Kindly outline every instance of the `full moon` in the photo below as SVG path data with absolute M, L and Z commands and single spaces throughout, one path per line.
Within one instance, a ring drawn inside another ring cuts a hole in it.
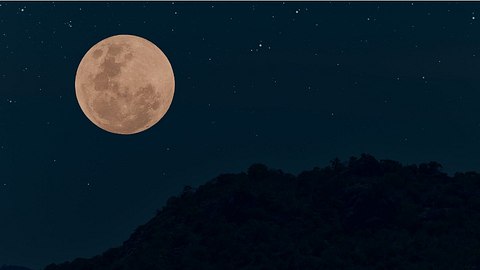
M 166 56 L 155 44 L 141 37 L 130 35 L 117 35 L 105 39 L 94 45 L 83 57 L 78 67 L 75 80 L 75 89 L 78 102 L 83 112 L 89 120 L 102 129 L 112 133 L 128 135 L 141 132 L 156 124 L 166 113 L 171 104 L 174 93 L 174 74 L 170 63 Z

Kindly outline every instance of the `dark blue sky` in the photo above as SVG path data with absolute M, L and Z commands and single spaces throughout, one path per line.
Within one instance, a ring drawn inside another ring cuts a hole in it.
M 447 172 L 480 170 L 480 5 L 476 3 L 198 3 L 8 3 L 2 2 L 0 9 L 0 264 L 19 264 L 38 269 L 50 263 L 95 255 L 126 240 L 134 229 L 154 215 L 155 210 L 162 207 L 168 197 L 179 193 L 185 185 L 198 186 L 220 173 L 244 171 L 253 161 L 294 173 L 317 166 L 324 166 L 335 157 L 343 159 L 365 152 L 382 159 L 395 159 L 407 164 L 434 160 L 440 162 Z M 168 113 L 157 125 L 145 132 L 131 136 L 114 135 L 97 128 L 83 114 L 75 98 L 74 81 L 76 69 L 85 52 L 98 41 L 115 34 L 133 34 L 149 39 L 162 49 L 172 64 L 176 79 L 175 97 Z

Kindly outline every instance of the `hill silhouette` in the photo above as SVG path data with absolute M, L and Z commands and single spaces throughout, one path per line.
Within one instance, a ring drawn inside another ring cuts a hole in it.
M 197 188 L 186 187 L 181 195 L 169 199 L 166 205 L 150 221 L 136 229 L 129 239 L 120 246 L 90 259 L 77 259 L 71 262 L 47 266 L 44 270 L 161 270 L 186 269 L 205 270 L 256 269 L 260 270 L 279 269 L 441 269 L 480 269 L 480 175 L 475 172 L 457 173 L 451 177 L 441 171 L 441 165 L 435 162 L 404 166 L 398 162 L 389 160 L 378 160 L 364 153 L 359 158 L 353 157 L 345 162 L 335 159 L 326 167 L 303 172 L 296 176 L 258 164 L 252 165 L 246 173 L 223 174 Z

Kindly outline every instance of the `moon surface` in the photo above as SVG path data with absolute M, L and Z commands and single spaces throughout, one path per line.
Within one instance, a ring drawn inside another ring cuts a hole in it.
M 99 127 L 109 132 L 127 135 L 141 132 L 156 124 L 166 113 L 171 104 L 174 93 L 174 74 L 170 63 L 166 56 L 155 44 L 141 37 L 130 35 L 117 35 L 105 39 L 96 44 L 85 54 L 78 67 L 75 80 L 76 97 L 82 110 L 89 120 Z

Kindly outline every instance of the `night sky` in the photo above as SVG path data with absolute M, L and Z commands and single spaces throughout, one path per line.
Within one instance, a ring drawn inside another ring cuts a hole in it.
M 198 186 L 221 173 L 245 171 L 255 161 L 293 174 L 317 166 L 324 167 L 335 157 L 345 160 L 354 155 L 369 153 L 380 159 L 393 159 L 408 164 L 434 160 L 440 162 L 448 173 L 480 169 L 480 5 L 476 3 L 211 3 L 92 3 L 2 3 L 0 9 L 0 264 L 16 264 L 38 269 L 50 263 L 95 255 L 126 240 L 136 227 L 149 220 L 170 196 L 178 194 L 185 185 Z M 175 74 L 175 95 L 169 111 L 157 125 L 142 133 L 128 136 L 112 134 L 98 128 L 85 117 L 76 100 L 74 87 L 75 73 L 81 59 L 89 48 L 102 39 L 116 34 L 134 34 L 154 42 L 169 58 Z

